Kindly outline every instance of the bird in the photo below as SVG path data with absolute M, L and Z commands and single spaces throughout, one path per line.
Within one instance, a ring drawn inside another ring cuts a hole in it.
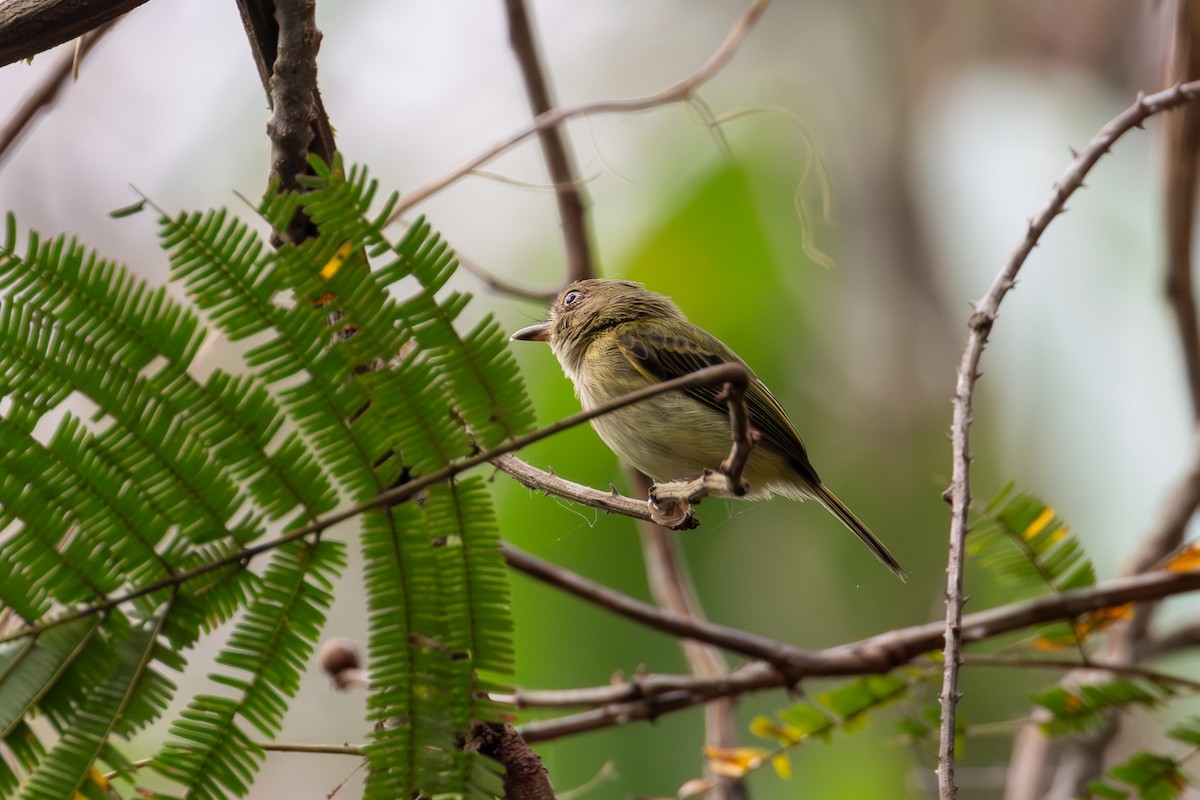
M 792 421 L 766 386 L 733 350 L 703 328 L 691 323 L 672 299 L 628 280 L 586 279 L 567 284 L 550 305 L 549 320 L 517 330 L 511 340 L 547 342 L 585 409 L 592 409 L 626 393 L 723 363 L 740 363 L 750 375 L 744 398 L 750 427 L 756 441 L 742 472 L 748 487 L 745 499 L 762 499 L 776 494 L 795 500 L 814 499 L 860 538 L 876 557 L 903 581 L 907 574 L 879 538 L 822 482 Z M 717 468 L 731 449 L 730 413 L 719 386 L 701 386 L 680 391 L 665 393 L 592 419 L 591 424 L 605 444 L 621 458 L 656 482 L 665 483 Z

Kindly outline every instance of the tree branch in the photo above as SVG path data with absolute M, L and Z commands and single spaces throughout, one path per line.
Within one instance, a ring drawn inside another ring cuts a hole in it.
M 881 633 L 863 640 L 816 651 L 794 650 L 786 663 L 754 661 L 715 681 L 676 676 L 638 676 L 631 684 L 575 690 L 577 700 L 609 700 L 603 707 L 550 720 L 530 722 L 520 728 L 527 742 L 537 742 L 640 720 L 652 720 L 663 714 L 692 707 L 716 698 L 775 688 L 790 687 L 805 678 L 860 675 L 886 672 L 936 650 L 944 640 L 944 624 L 939 621 Z M 1200 571 L 1184 573 L 1160 572 L 1113 580 L 1107 583 L 966 615 L 962 623 L 962 640 L 971 644 L 1045 622 L 1066 619 L 1103 608 L 1200 590 Z M 678 625 L 689 626 L 693 623 L 680 618 Z M 541 693 L 528 693 L 535 701 Z
M 1194 419 L 1200 422 L 1200 327 L 1197 316 L 1192 260 L 1198 172 L 1200 165 L 1200 109 L 1188 106 L 1165 122 L 1164 214 L 1166 246 L 1165 293 L 1175 319 L 1183 358 L 1184 374 L 1189 387 Z M 1178 0 L 1170 70 L 1170 79 L 1180 82 L 1200 78 L 1200 7 L 1192 0 Z
M 558 125 L 549 125 L 537 131 L 547 168 L 554 187 L 565 242 L 566 258 L 566 283 L 595 277 L 592 240 L 586 212 L 587 198 L 578 177 L 578 168 L 565 143 L 565 135 Z M 542 66 L 537 44 L 524 0 L 505 0 L 509 27 L 510 42 L 522 73 L 534 118 L 554 109 L 552 92 Z
M 503 544 L 502 551 L 506 562 L 511 568 L 597 606 L 667 634 L 713 645 L 753 658 L 784 665 L 804 662 L 807 652 L 780 642 L 721 625 L 671 609 L 666 609 L 635 599 L 564 568 L 538 558 L 509 544 Z
M 8 0 L 0 4 L 0 67 L 32 56 L 83 35 L 112 21 L 142 4 L 146 0 Z
M 954 745 L 956 706 L 959 699 L 958 672 L 962 644 L 961 635 L 962 608 L 965 601 L 962 578 L 963 554 L 970 503 L 970 465 L 972 458 L 969 440 L 973 397 L 981 357 L 1002 300 L 1014 286 L 1017 275 L 1050 222 L 1064 211 L 1066 201 L 1083 183 L 1084 178 L 1120 137 L 1156 113 L 1176 107 L 1195 99 L 1200 90 L 1200 82 L 1192 82 L 1150 95 L 1139 95 L 1135 103 L 1104 126 L 1075 158 L 1053 188 L 1050 198 L 1030 221 L 1024 237 L 997 275 L 984 297 L 977 303 L 969 322 L 970 330 L 957 373 L 953 405 L 952 442 L 952 478 L 946 497 L 951 509 L 944 634 L 944 673 L 942 690 L 938 777 L 940 800 L 950 800 L 957 795 L 954 780 Z
M 709 59 L 687 78 L 657 93 L 639 98 L 593 102 L 572 107 L 558 107 L 537 115 L 531 125 L 518 131 L 471 158 L 449 173 L 435 180 L 411 190 L 402 198 L 389 219 L 390 224 L 412 208 L 461 179 L 492 159 L 541 130 L 552 128 L 574 118 L 601 113 L 626 113 L 642 111 L 669 104 L 691 100 L 698 89 L 713 77 L 732 57 L 750 30 L 769 4 L 769 0 L 754 0 L 744 13 L 737 19 L 723 42 Z
M 646 501 L 623 496 L 614 489 L 607 492 L 570 481 L 547 471 L 541 470 L 512 455 L 502 455 L 489 460 L 493 466 L 514 478 L 523 485 L 532 490 L 560 497 L 590 507 L 642 520 L 651 521 L 651 511 Z

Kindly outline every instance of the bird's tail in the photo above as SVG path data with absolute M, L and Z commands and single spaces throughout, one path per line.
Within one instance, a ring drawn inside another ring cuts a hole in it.
M 843 524 L 857 535 L 877 557 L 882 562 L 903 582 L 907 580 L 907 575 L 886 547 L 856 515 L 824 484 L 818 482 L 812 490 L 814 498 L 839 519 Z

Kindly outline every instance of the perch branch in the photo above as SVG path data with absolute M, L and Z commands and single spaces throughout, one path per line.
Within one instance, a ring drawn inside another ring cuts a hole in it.
M 642 111 L 673 103 L 687 101 L 730 60 L 750 30 L 769 4 L 769 0 L 753 0 L 749 7 L 743 12 L 713 55 L 692 74 L 683 80 L 654 94 L 634 99 L 601 101 L 569 107 L 558 107 L 537 115 L 531 125 L 518 131 L 471 158 L 446 175 L 412 190 L 400 201 L 389 220 L 394 223 L 398 217 L 425 200 L 456 182 L 499 155 L 543 129 L 554 127 L 574 118 L 599 113 L 628 113 Z
M 490 464 L 532 490 L 564 498 L 586 506 L 646 521 L 651 520 L 651 512 L 647 502 L 621 495 L 614 490 L 606 492 L 562 478 L 552 473 L 539 469 L 508 453 L 490 460 Z
M 938 772 L 939 798 L 949 800 L 957 795 L 954 777 L 954 745 L 956 708 L 959 698 L 958 677 L 964 597 L 962 576 L 963 556 L 970 502 L 970 464 L 972 457 L 969 438 L 973 398 L 980 360 L 1002 300 L 1014 286 L 1017 275 L 1050 222 L 1065 210 L 1066 200 L 1083 184 L 1084 178 L 1120 137 L 1155 114 L 1181 105 L 1194 99 L 1200 91 L 1200 82 L 1190 82 L 1150 95 L 1140 94 L 1134 104 L 1107 123 L 1075 158 L 1054 186 L 1049 198 L 1029 223 L 1024 237 L 996 276 L 984 297 L 976 304 L 969 322 L 969 332 L 957 372 L 953 404 L 952 443 L 952 478 L 946 497 L 951 506 L 944 642 L 944 673 L 941 697 L 941 715 Z

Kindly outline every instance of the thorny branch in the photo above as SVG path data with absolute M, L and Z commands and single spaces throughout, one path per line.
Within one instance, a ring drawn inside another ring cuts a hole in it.
M 1194 100 L 1200 92 L 1200 82 L 1190 82 L 1150 95 L 1139 95 L 1135 103 L 1104 126 L 1075 158 L 1055 185 L 1050 197 L 1029 223 L 1024 237 L 997 275 L 984 297 L 977 303 L 969 322 L 969 333 L 957 373 L 953 405 L 952 440 L 952 479 L 945 496 L 951 507 L 951 517 L 944 631 L 944 673 L 942 689 L 938 779 L 940 800 L 950 800 L 956 796 L 954 777 L 954 748 L 956 705 L 959 699 L 958 676 L 962 649 L 963 567 L 964 547 L 970 503 L 970 464 L 972 457 L 969 438 L 973 398 L 980 360 L 1001 302 L 1014 285 L 1018 273 L 1050 222 L 1065 210 L 1065 202 L 1083 183 L 1085 177 L 1121 136 L 1145 122 L 1150 116 Z

